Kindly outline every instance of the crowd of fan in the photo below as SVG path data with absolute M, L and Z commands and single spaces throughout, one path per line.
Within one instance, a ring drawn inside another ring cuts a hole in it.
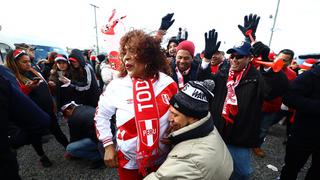
M 283 49 L 278 53 L 270 52 L 269 47 L 257 40 L 255 34 L 261 17 L 252 14 L 245 16 L 243 25 L 238 25 L 245 39 L 241 44 L 227 50 L 228 58 L 219 48 L 218 34 L 213 28 L 204 34 L 205 50 L 195 55 L 195 44 L 188 40 L 188 32 L 179 30 L 178 35 L 170 38 L 165 49 L 161 48 L 161 41 L 166 32 L 174 22 L 172 13 L 162 17 L 161 25 L 156 36 L 152 36 L 141 30 L 131 30 L 121 38 L 119 52 L 95 55 L 74 48 L 68 56 L 51 51 L 46 60 L 35 61 L 34 48 L 26 44 L 17 44 L 16 48 L 7 54 L 5 66 L 0 66 L 0 86 L 1 118 L 4 124 L 1 128 L 1 176 L 19 180 L 19 172 L 15 152 L 19 148 L 25 145 L 32 145 L 43 167 L 49 167 L 53 164 L 42 147 L 46 136 L 51 133 L 65 149 L 64 157 L 68 160 L 79 158 L 91 160 L 90 168 L 98 168 L 106 166 L 118 168 L 119 179 L 249 179 L 252 171 L 250 151 L 262 158 L 266 156 L 262 147 L 270 127 L 283 120 L 287 126 L 287 133 L 285 163 L 282 169 L 280 179 L 297 179 L 297 174 L 312 154 L 312 162 L 305 179 L 320 179 L 320 137 L 317 131 L 320 123 L 317 119 L 320 105 L 320 63 L 315 59 L 307 59 L 300 67 L 294 59 L 294 52 L 289 49 Z M 61 130 L 59 124 L 62 119 L 66 120 L 70 134 L 69 140 Z M 283 61 L 282 69 L 275 69 L 276 61 Z

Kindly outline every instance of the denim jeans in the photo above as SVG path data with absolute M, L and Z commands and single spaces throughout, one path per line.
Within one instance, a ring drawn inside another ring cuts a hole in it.
M 268 133 L 269 129 L 271 126 L 279 121 L 277 118 L 277 113 L 270 113 L 262 112 L 260 128 L 259 141 L 259 147 L 261 147 L 261 146 L 265 140 L 266 137 Z
M 98 149 L 98 144 L 99 143 L 95 142 L 89 138 L 85 138 L 71 143 L 67 146 L 66 151 L 71 154 L 71 155 L 76 157 L 83 158 L 91 160 L 97 160 L 102 158 L 100 153 Z
M 233 159 L 234 166 L 234 170 L 231 177 L 230 176 L 230 180 L 248 180 L 250 179 L 250 175 L 253 171 L 251 167 L 251 163 L 250 148 L 247 148 L 239 147 L 231 145 L 227 145 L 228 148 L 231 155 Z

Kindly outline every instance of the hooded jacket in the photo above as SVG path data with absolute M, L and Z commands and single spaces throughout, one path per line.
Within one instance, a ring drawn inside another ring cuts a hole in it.
M 95 74 L 93 71 L 92 67 L 88 64 L 86 63 L 83 55 L 81 51 L 77 49 L 73 49 L 70 54 L 69 57 L 75 58 L 79 63 L 81 67 L 85 72 L 85 77 L 81 78 L 76 70 L 73 70 L 72 73 L 73 78 L 71 80 L 70 88 L 71 87 L 75 89 L 74 95 L 74 99 L 77 104 L 82 104 L 89 105 L 93 107 L 96 107 L 98 103 L 99 97 L 99 96 L 101 92 L 99 88 Z
M 233 170 L 233 161 L 228 149 L 213 124 L 210 113 L 207 116 L 192 124 L 173 132 L 169 135 L 169 139 L 176 144 L 167 157 L 164 163 L 160 166 L 158 170 L 148 175 L 144 180 L 167 179 L 192 179 L 215 180 L 228 180 Z
M 294 143 L 298 145 L 304 145 L 308 147 L 315 147 L 320 148 L 320 135 L 319 131 L 320 123 L 319 119 L 320 115 L 319 106 L 320 108 L 320 64 L 317 64 L 312 67 L 312 69 L 301 74 L 294 80 L 289 89 L 288 93 L 284 96 L 283 100 L 284 104 L 296 110 L 296 114 L 294 122 L 289 140 Z

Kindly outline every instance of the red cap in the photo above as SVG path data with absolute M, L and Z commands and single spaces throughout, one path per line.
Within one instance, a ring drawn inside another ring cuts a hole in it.
M 301 64 L 298 66 L 302 69 L 307 70 L 311 69 L 312 65 L 316 63 L 317 62 L 319 61 L 313 58 L 309 58 L 307 59 Z
M 177 53 L 179 50 L 186 50 L 193 56 L 194 56 L 195 48 L 194 43 L 190 41 L 184 40 L 186 41 L 183 41 L 180 43 L 179 44 L 176 48 Z
M 69 60 L 70 61 L 78 62 L 78 60 L 76 58 L 70 57 Z

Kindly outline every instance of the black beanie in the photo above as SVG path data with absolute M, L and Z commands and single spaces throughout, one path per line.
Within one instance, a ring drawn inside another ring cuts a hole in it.
M 203 82 L 193 81 L 189 81 L 184 87 L 181 91 L 174 95 L 170 100 L 170 104 L 177 110 L 183 114 L 190 117 L 194 117 L 200 119 L 204 118 L 208 113 L 209 109 L 209 102 L 211 102 L 213 95 L 210 91 L 209 89 L 204 86 Z M 214 87 L 214 82 L 213 85 Z

